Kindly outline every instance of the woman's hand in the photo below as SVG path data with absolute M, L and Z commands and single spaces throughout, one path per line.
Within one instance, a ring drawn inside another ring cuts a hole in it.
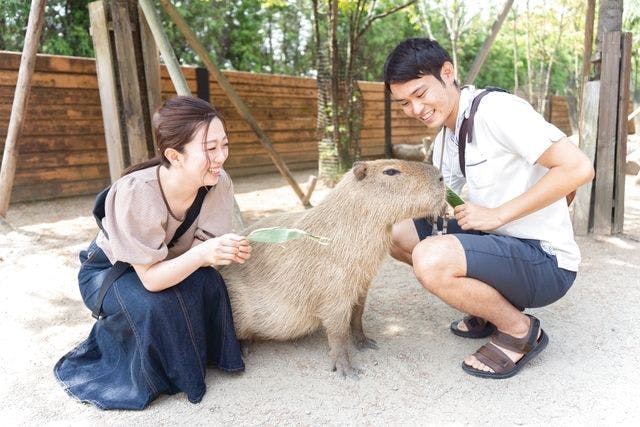
M 233 262 L 243 263 L 250 258 L 251 250 L 251 246 L 246 238 L 233 233 L 229 233 L 218 237 L 206 240 L 194 248 L 201 254 L 203 260 L 202 264 L 208 266 L 218 266 L 227 265 Z
M 454 215 L 460 227 L 464 230 L 468 230 L 489 231 L 498 228 L 504 224 L 498 208 L 487 208 L 470 203 L 466 203 L 456 207 L 454 210 Z

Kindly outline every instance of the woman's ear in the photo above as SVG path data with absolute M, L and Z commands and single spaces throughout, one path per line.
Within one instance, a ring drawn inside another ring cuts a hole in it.
M 182 165 L 182 155 L 176 150 L 172 148 L 167 148 L 164 152 L 165 157 L 169 162 L 171 166 L 177 167 Z

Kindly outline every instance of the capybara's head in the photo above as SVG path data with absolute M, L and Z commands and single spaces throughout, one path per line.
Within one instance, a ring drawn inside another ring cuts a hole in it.
M 363 211 L 375 212 L 388 223 L 395 223 L 403 219 L 425 217 L 435 217 L 441 214 L 446 206 L 445 189 L 441 173 L 438 169 L 420 161 L 386 160 L 363 161 L 354 163 L 352 170 L 343 177 L 334 190 L 339 193 L 347 193 L 359 203 Z

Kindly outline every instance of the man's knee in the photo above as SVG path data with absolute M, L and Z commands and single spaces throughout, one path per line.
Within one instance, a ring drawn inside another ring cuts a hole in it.
M 413 265 L 416 276 L 424 288 L 432 293 L 437 294 L 441 288 L 447 286 L 453 278 L 463 276 L 466 271 L 466 261 L 464 257 L 464 252 L 458 240 L 452 236 L 435 236 L 426 239 L 419 243 L 413 251 L 412 256 Z
M 413 220 L 409 219 L 392 226 L 390 255 L 397 260 L 407 263 L 411 263 L 411 254 L 415 246 L 418 244 L 419 240 L 417 233 L 413 224 Z

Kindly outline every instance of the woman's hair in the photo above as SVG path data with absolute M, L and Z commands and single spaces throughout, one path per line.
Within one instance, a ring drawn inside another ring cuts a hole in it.
M 224 127 L 224 121 L 219 112 L 209 103 L 199 98 L 188 96 L 176 96 L 164 102 L 162 106 L 153 114 L 152 124 L 157 146 L 156 156 L 148 160 L 132 165 L 123 172 L 123 176 L 135 171 L 162 164 L 168 166 L 169 162 L 164 153 L 166 149 L 172 148 L 181 153 L 184 151 L 184 146 L 191 141 L 199 129 L 204 126 L 205 139 L 211 122 L 215 118 L 221 119 Z
M 389 85 L 393 83 L 401 83 L 416 79 L 428 75 L 432 75 L 444 84 L 440 74 L 441 68 L 445 62 L 452 62 L 450 55 L 434 40 L 426 38 L 412 38 L 402 42 L 389 54 L 384 65 L 384 79 L 385 85 L 389 90 Z

